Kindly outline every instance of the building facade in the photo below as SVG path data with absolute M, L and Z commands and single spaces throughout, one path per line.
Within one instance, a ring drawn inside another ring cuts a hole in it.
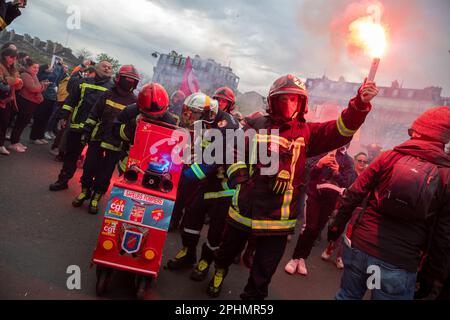
M 40 63 L 50 63 L 53 55 L 61 56 L 67 64 L 71 67 L 78 65 L 81 61 L 75 56 L 74 56 L 71 49 L 67 48 L 56 42 L 50 40 L 44 41 L 41 40 L 37 37 L 33 37 L 28 34 L 21 35 L 12 30 L 8 31 L 6 29 L 0 32 L 0 45 L 9 42 L 13 42 L 18 48 L 19 52 L 25 52 L 31 56 L 35 60 Z
M 238 90 L 239 77 L 235 75 L 230 67 L 223 66 L 212 59 L 202 59 L 197 55 L 193 58 L 191 58 L 194 73 L 198 79 L 201 91 L 207 94 L 211 94 L 218 88 L 224 86 L 229 86 L 236 94 Z M 159 54 L 157 64 L 154 68 L 153 81 L 161 84 L 165 87 L 169 94 L 179 89 L 185 68 L 187 58 L 173 51 L 168 54 Z
M 408 139 L 407 131 L 410 127 L 413 121 L 423 112 L 431 107 L 442 105 L 449 105 L 450 98 L 441 96 L 442 88 L 438 87 L 429 87 L 422 89 L 416 89 L 404 88 L 395 80 L 390 87 L 379 86 L 380 92 L 373 101 L 373 109 L 367 118 L 363 126 L 353 139 L 354 149 L 359 148 L 363 150 L 365 145 L 375 143 L 381 146 L 385 150 L 391 148 L 400 143 Z M 309 94 L 309 107 L 312 112 L 309 119 L 310 121 L 319 120 L 327 108 L 337 108 L 340 110 L 347 106 L 349 99 L 353 97 L 356 93 L 361 84 L 357 83 L 346 82 L 342 77 L 337 81 L 330 80 L 325 76 L 321 78 L 307 79 L 306 84 Z

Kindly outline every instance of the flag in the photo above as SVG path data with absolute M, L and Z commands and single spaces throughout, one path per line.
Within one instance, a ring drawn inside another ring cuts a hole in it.
M 198 81 L 193 71 L 192 65 L 190 57 L 187 57 L 186 62 L 185 68 L 180 89 L 186 96 L 186 97 L 192 94 L 192 93 L 199 92 L 200 89 Z

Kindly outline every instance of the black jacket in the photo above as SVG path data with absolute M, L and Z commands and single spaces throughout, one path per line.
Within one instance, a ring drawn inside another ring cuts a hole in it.
M 348 188 L 356 178 L 356 173 L 354 169 L 353 159 L 348 154 L 337 151 L 336 154 L 336 161 L 339 166 L 339 171 L 336 173 L 330 168 L 326 166 L 319 168 L 315 165 L 326 153 L 314 158 L 315 162 L 309 174 L 309 178 L 310 180 L 307 187 L 307 192 L 308 196 L 319 196 L 322 194 L 326 197 L 327 194 L 334 194 L 334 201 L 336 200 L 337 192 L 324 192 L 327 191 L 334 191 L 325 186 L 329 184 L 342 188 Z M 323 187 L 323 189 L 319 188 Z
M 60 118 L 68 119 L 71 114 L 70 130 L 75 131 L 82 131 L 85 123 L 92 108 L 96 104 L 106 91 L 107 91 L 113 87 L 113 83 L 110 78 L 100 78 L 96 77 L 94 78 L 87 78 L 81 79 L 77 87 L 72 88 L 61 111 Z
M 393 156 L 412 155 L 432 163 L 438 166 L 441 182 L 431 207 L 432 219 L 425 221 L 412 220 L 408 222 L 402 221 L 390 216 L 379 214 L 378 203 L 374 196 L 370 198 L 365 212 L 355 227 L 351 238 L 353 246 L 375 257 L 411 272 L 417 272 L 421 251 L 426 250 L 430 245 L 429 258 L 429 274 L 435 279 L 446 275 L 450 253 L 450 158 L 444 153 L 442 143 L 412 139 L 395 148 L 396 154 L 392 151 L 388 151 L 382 154 L 360 175 L 347 191 L 332 226 L 336 226 L 339 230 L 343 230 L 353 211 L 369 193 L 376 194 L 386 189 L 395 160 Z
M 122 140 L 122 141 L 131 145 L 134 143 L 134 139 L 136 128 L 136 119 L 140 112 L 137 104 L 132 104 L 126 108 L 121 111 L 114 122 L 113 127 L 113 135 L 117 138 Z M 170 124 L 176 125 L 177 120 L 167 112 L 157 121 L 164 122 Z
M 120 94 L 114 86 L 111 90 L 107 91 L 93 107 L 84 125 L 84 131 L 91 135 L 91 139 L 94 140 L 101 141 L 101 147 L 114 151 L 120 151 L 122 143 L 113 133 L 113 128 L 114 122 L 121 111 L 125 109 L 127 106 L 135 103 L 137 99 L 135 95 L 131 92 L 125 95 Z
M 0 0 L 0 31 L 4 30 L 10 24 L 11 24 L 14 19 L 15 19 L 22 14 L 21 13 L 17 5 L 13 5 L 13 3 L 11 2 L 7 2 L 7 4 L 4 0 Z

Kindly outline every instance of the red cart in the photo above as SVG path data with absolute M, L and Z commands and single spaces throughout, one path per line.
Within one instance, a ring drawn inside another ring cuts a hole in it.
M 134 145 L 131 147 L 126 171 L 123 178 L 114 183 L 106 208 L 102 225 L 93 257 L 92 262 L 97 265 L 97 278 L 96 291 L 99 296 L 104 293 L 115 269 L 136 273 L 135 284 L 138 299 L 143 297 L 152 280 L 158 276 L 162 258 L 162 252 L 170 222 L 183 165 L 181 161 L 184 145 L 187 141 L 188 134 L 169 125 L 155 122 L 140 121 L 137 126 Z

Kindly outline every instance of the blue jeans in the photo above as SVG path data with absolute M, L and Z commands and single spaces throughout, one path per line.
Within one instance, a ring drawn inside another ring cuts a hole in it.
M 372 289 L 371 300 L 412 300 L 414 296 L 417 273 L 412 273 L 376 258 L 365 253 L 355 248 L 351 248 L 344 244 L 343 258 L 344 264 L 344 273 L 341 280 L 341 286 L 335 297 L 336 300 L 358 300 L 362 299 L 368 289 Z

